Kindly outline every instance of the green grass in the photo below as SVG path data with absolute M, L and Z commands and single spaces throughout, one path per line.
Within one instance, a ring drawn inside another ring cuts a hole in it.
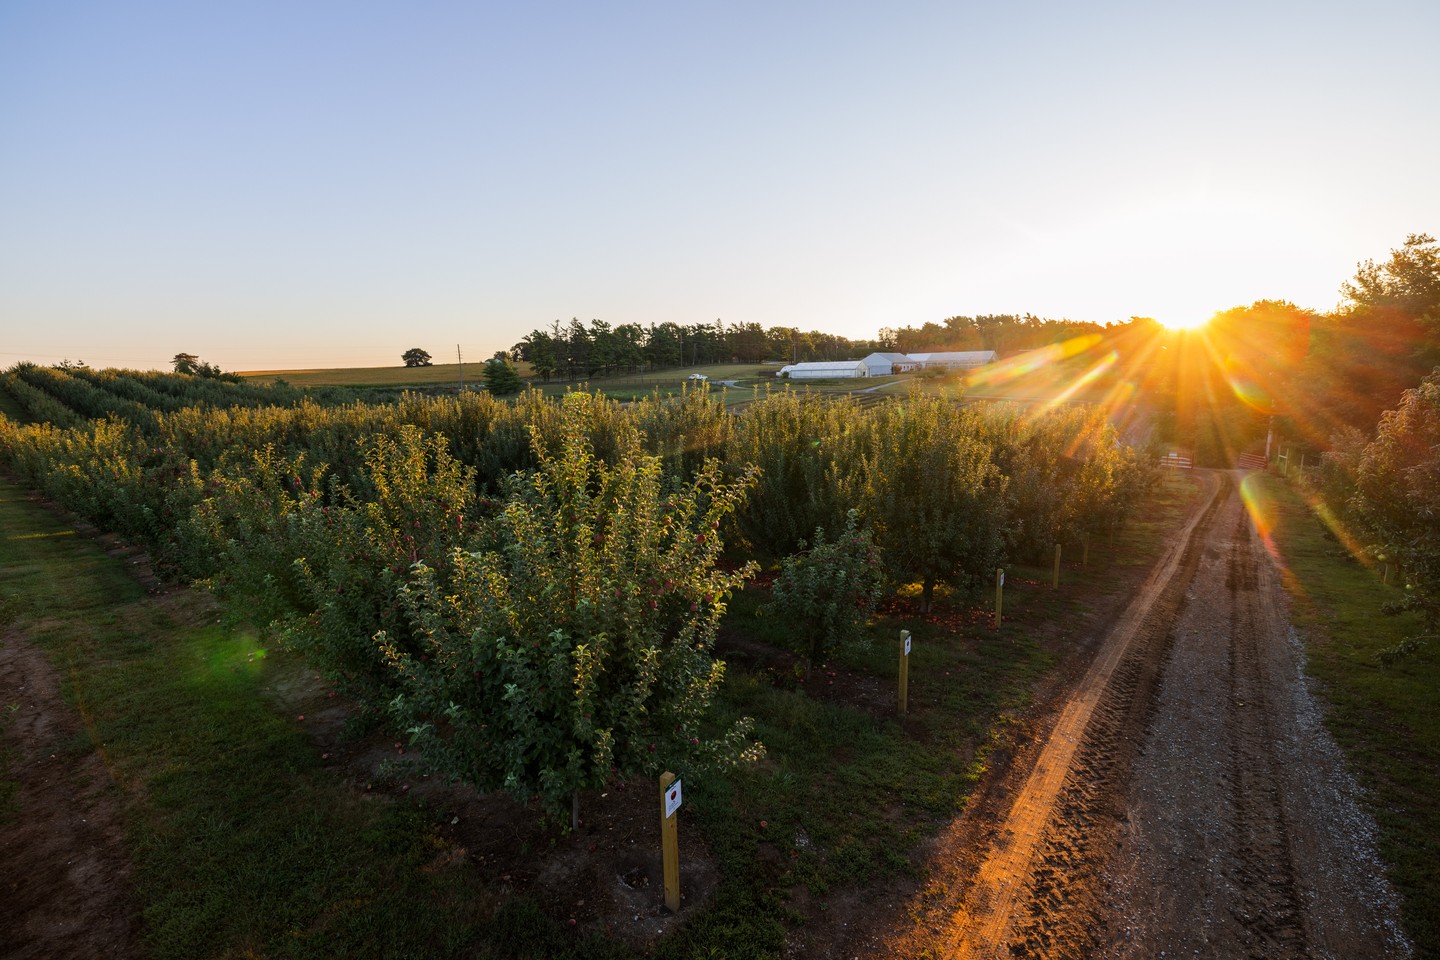
M 717 391 L 723 389 L 718 381 L 727 380 L 742 381 L 747 385 L 761 377 L 764 371 L 778 369 L 772 365 L 768 367 L 758 364 L 715 364 L 675 368 L 638 374 L 618 374 L 595 377 L 578 382 L 553 382 L 541 385 L 538 381 L 529 381 L 547 395 L 557 395 L 573 389 L 589 389 L 620 400 L 629 400 L 647 397 L 657 390 L 662 393 L 677 392 L 686 385 L 691 385 L 690 376 L 698 373 L 706 376 L 711 389 Z M 743 386 L 739 392 L 749 393 Z
M 298 728 L 268 707 L 260 691 L 271 671 L 285 669 L 283 656 L 251 659 L 256 641 L 198 620 L 205 607 L 189 597 L 150 601 L 120 563 L 31 503 L 8 481 L 0 483 L 0 596 L 27 601 L 16 622 L 64 670 L 67 695 L 86 719 L 86 735 L 76 749 L 100 744 L 128 799 L 129 839 L 147 954 L 157 958 L 228 956 L 307 957 L 444 957 L 456 954 L 531 957 L 612 955 L 612 947 L 574 938 L 541 915 L 533 903 L 517 900 L 489 916 L 481 880 L 469 866 L 424 870 L 444 849 L 444 841 L 417 806 L 360 794 L 327 771 Z
M 1380 852 L 1403 903 L 1403 922 L 1421 957 L 1440 957 L 1440 785 L 1440 640 L 1435 639 L 1384 669 L 1377 657 L 1407 639 L 1425 633 L 1419 615 L 1381 616 L 1381 606 L 1402 596 L 1398 587 L 1382 585 L 1378 573 L 1352 559 L 1290 486 L 1272 476 L 1254 476 L 1245 487 L 1264 517 L 1273 517 L 1274 536 L 1286 565 L 1293 617 L 1305 636 L 1309 655 L 1308 672 L 1321 682 L 1329 708 L 1325 721 L 1368 795 L 1368 807 L 1380 827 Z
M 1368 805 L 1380 828 L 1380 851 L 1403 902 L 1403 922 L 1421 957 L 1440 957 L 1440 788 L 1440 643 L 1436 639 L 1384 669 L 1376 660 L 1380 653 L 1425 632 L 1418 615 L 1382 616 L 1381 605 L 1400 598 L 1400 588 L 1381 584 L 1379 573 L 1352 560 L 1293 489 L 1274 477 L 1253 477 L 1244 488 L 1259 506 L 1261 516 L 1273 518 L 1275 537 L 1287 570 L 1293 617 L 1307 640 L 1309 673 L 1321 682 L 1329 705 L 1327 723 L 1368 795 Z

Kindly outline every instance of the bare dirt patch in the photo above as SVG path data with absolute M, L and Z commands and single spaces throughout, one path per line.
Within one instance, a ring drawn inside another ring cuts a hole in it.
M 125 850 L 122 796 L 99 752 L 92 747 L 80 715 L 63 701 L 57 671 L 17 628 L 0 631 L 0 733 L 7 744 L 5 777 L 15 783 L 11 807 L 0 825 L 0 953 L 16 960 L 83 957 L 131 957 L 138 921 L 129 893 L 130 861 Z

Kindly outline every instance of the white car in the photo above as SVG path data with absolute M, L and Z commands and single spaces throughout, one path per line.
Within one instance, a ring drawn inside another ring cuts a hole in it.
M 697 373 L 693 373 L 686 379 L 693 381 L 708 381 L 708 375 Z

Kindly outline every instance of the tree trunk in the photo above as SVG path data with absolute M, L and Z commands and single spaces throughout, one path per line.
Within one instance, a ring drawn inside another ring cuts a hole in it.
M 921 608 L 921 612 L 927 614 L 931 611 L 935 581 L 931 578 L 927 577 L 923 582 L 922 591 Z

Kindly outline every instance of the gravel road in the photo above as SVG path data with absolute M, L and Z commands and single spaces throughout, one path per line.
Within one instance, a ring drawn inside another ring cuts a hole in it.
M 1404 958 L 1412 952 L 1399 927 L 1396 899 L 1375 853 L 1375 826 L 1358 804 L 1359 792 L 1321 721 L 1321 711 L 1303 674 L 1303 649 L 1291 627 L 1279 570 L 1257 534 L 1238 492 L 1238 473 L 1219 472 L 1205 476 L 1212 494 L 1106 639 L 1088 673 L 1073 691 L 1004 815 L 975 834 L 989 838 L 974 878 L 948 907 L 951 919 L 928 952 L 948 957 L 1093 957 Z

